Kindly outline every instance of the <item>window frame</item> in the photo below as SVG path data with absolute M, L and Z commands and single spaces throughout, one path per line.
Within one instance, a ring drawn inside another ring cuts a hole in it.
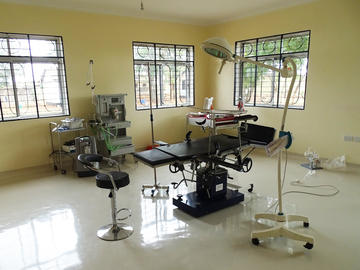
M 69 98 L 67 78 L 66 68 L 65 53 L 63 37 L 59 35 L 39 34 L 20 33 L 0 32 L 0 37 L 4 36 L 10 39 L 13 37 L 25 37 L 29 45 L 28 49 L 29 51 L 29 55 L 20 56 L 14 55 L 0 55 L 0 59 L 9 59 L 9 61 L 0 61 L 0 63 L 8 63 L 12 66 L 15 63 L 28 63 L 31 65 L 32 77 L 32 82 L 33 88 L 36 107 L 36 116 L 32 117 L 33 116 L 28 117 L 16 116 L 15 118 L 7 119 L 4 118 L 2 102 L 0 98 L 0 123 L 5 122 L 51 118 L 70 116 L 71 112 Z M 33 63 L 62 63 L 64 69 L 57 72 L 63 72 L 63 75 L 58 75 L 59 83 L 61 86 L 62 105 L 63 113 L 51 115 L 41 116 L 39 112 L 39 101 L 37 95 L 37 89 L 35 79 Z M 56 42 L 57 51 L 61 55 L 53 56 L 33 56 L 30 44 L 32 40 L 51 40 Z M 15 69 L 11 67 L 12 76 L 11 80 L 16 82 L 16 78 L 13 78 Z M 19 99 L 15 96 L 16 90 L 14 90 L 14 85 L 12 85 L 14 94 L 14 98 Z M 19 106 L 18 101 L 14 102 L 17 107 Z M 64 98 L 66 98 L 66 103 L 63 102 Z M 67 106 L 67 110 L 63 108 Z
M 143 111 L 150 110 L 150 106 L 147 108 L 138 108 L 137 103 L 137 99 L 136 74 L 135 69 L 136 61 L 152 62 L 155 68 L 155 76 L 154 80 L 156 85 L 151 87 L 155 87 L 155 95 L 156 105 L 152 107 L 153 110 L 162 109 L 171 109 L 176 108 L 191 107 L 195 106 L 195 45 L 177 44 L 165 43 L 142 41 L 132 41 L 133 66 L 134 82 L 134 88 L 135 96 L 134 94 L 135 102 L 135 111 Z M 159 62 L 166 61 L 173 61 L 175 69 L 174 71 L 175 77 L 175 106 L 163 106 L 159 107 L 158 94 L 159 96 L 158 86 L 157 61 Z M 181 63 L 192 63 L 192 80 L 193 86 L 192 101 L 190 105 L 178 105 L 177 77 L 177 71 L 176 67 L 178 62 Z M 154 60 L 143 60 L 135 59 L 134 50 L 134 44 L 148 44 L 153 46 L 154 50 Z M 165 46 L 173 46 L 175 51 L 174 60 L 157 60 L 157 58 L 156 45 Z M 188 61 L 176 60 L 176 47 L 192 47 L 192 60 Z
M 311 30 L 304 30 L 273 35 L 260 37 L 237 41 L 235 41 L 235 53 L 237 50 L 237 46 L 241 47 L 241 43 L 252 41 L 256 40 L 256 56 L 245 57 L 258 61 L 259 58 L 268 58 L 270 61 L 270 57 L 276 58 L 280 58 L 280 65 L 282 65 L 281 59 L 285 59 L 287 55 L 307 54 L 306 59 L 307 60 L 306 67 L 306 76 L 304 90 L 304 100 L 302 108 L 298 107 L 293 107 L 289 106 L 289 109 L 298 110 L 305 110 L 306 102 L 306 96 L 308 75 L 308 71 L 311 37 Z M 293 35 L 308 32 L 308 42 L 307 51 L 291 52 L 287 52 L 283 53 L 282 48 L 283 40 L 284 36 Z M 243 98 L 243 64 L 247 62 L 240 61 L 240 63 L 234 63 L 234 81 L 233 104 L 235 106 L 239 105 L 237 103 L 236 96 Z M 276 39 L 280 42 L 279 54 L 258 55 L 258 48 L 259 40 L 272 38 L 275 37 L 280 37 L 280 39 Z M 279 103 L 279 97 L 277 97 L 276 106 L 268 106 L 260 104 L 256 104 L 256 100 L 257 88 L 256 90 L 257 71 L 259 67 L 255 64 L 255 81 L 254 100 L 251 105 L 244 102 L 244 106 L 249 107 L 255 107 L 277 109 L 282 109 L 285 107 Z M 276 90 L 276 95 L 279 96 L 280 94 L 280 81 L 282 77 L 278 74 L 275 76 L 277 77 L 276 82 L 278 84 Z M 239 91 L 238 96 L 236 91 L 237 83 L 239 86 Z M 237 72 L 239 73 L 237 77 Z M 236 66 L 239 65 L 239 68 Z

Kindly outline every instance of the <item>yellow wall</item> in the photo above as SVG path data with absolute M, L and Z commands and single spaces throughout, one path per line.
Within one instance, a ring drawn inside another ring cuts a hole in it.
M 344 142 L 344 135 L 360 136 L 360 101 L 359 72 L 360 52 L 359 48 L 360 40 L 360 1 L 335 1 L 323 0 L 293 8 L 285 9 L 253 17 L 243 19 L 211 27 L 211 32 L 209 36 L 221 36 L 226 38 L 234 48 L 235 41 L 304 30 L 311 30 L 310 52 L 305 110 L 289 110 L 285 128 L 293 132 L 295 139 L 290 151 L 302 154 L 310 145 L 319 153 L 320 157 L 330 158 L 345 154 L 348 162 L 360 164 L 360 143 Z M 209 75 L 212 94 L 215 98 L 217 108 L 233 108 L 233 64 L 225 65 L 221 76 L 216 74 L 219 66 L 215 60 L 211 59 L 211 70 Z M 259 123 L 280 128 L 282 109 L 260 108 L 247 108 L 249 112 L 259 115 Z
M 238 40 L 311 29 L 310 58 L 305 111 L 289 110 L 285 129 L 293 131 L 295 139 L 291 152 L 303 153 L 310 145 L 323 157 L 334 157 L 345 153 L 349 162 L 360 164 L 360 143 L 346 143 L 342 140 L 344 135 L 360 136 L 360 94 L 358 83 L 358 71 L 360 35 L 359 1 L 350 0 L 344 1 L 323 0 L 293 8 L 285 9 L 215 26 L 204 27 L 148 20 L 85 13 L 1 3 L 0 32 L 7 32 L 58 35 L 63 36 L 66 61 L 68 88 L 72 116 L 90 118 L 93 112 L 89 90 L 84 84 L 88 68 L 88 62 L 91 57 L 95 62 L 94 68 L 97 94 L 128 93 L 126 100 L 128 119 L 132 121 L 132 127 L 129 132 L 138 148 L 144 147 L 150 143 L 150 128 L 148 111 L 141 112 L 135 111 L 132 59 L 132 41 L 146 41 L 195 45 L 195 54 L 196 58 L 195 73 L 196 106 L 202 106 L 204 96 L 215 96 L 216 108 L 228 109 L 233 108 L 233 65 L 226 65 L 221 76 L 216 75 L 218 65 L 212 65 L 215 61 L 200 51 L 199 43 L 210 36 L 224 36 L 233 45 Z M 50 142 L 47 124 L 53 120 L 58 121 L 62 118 L 53 118 L 0 123 L 0 172 L 39 165 L 48 163 L 48 155 L 50 151 Z M 156 139 L 173 142 L 183 139 L 185 124 L 184 116 L 189 108 L 154 110 Z M 258 114 L 260 124 L 279 127 L 282 110 L 278 109 L 250 108 L 248 112 Z
M 96 94 L 127 93 L 126 102 L 128 120 L 132 121 L 132 126 L 129 130 L 129 135 L 133 136 L 136 147 L 141 148 L 151 143 L 149 111 L 135 111 L 132 50 L 132 41 L 143 41 L 195 45 L 195 81 L 196 105 L 202 104 L 206 69 L 201 64 L 205 55 L 200 52 L 199 44 L 205 37 L 205 30 L 201 27 L 188 25 L 95 14 L 9 4 L 0 4 L 0 32 L 7 32 L 58 35 L 63 36 L 67 74 L 68 87 L 71 115 L 79 117 L 90 118 L 94 110 L 91 104 L 91 96 L 90 91 L 85 85 L 89 59 L 94 59 L 94 73 L 96 84 Z M 48 127 L 48 121 L 59 121 L 63 118 L 53 118 L 8 122 L 0 123 L 0 171 L 10 170 L 49 163 L 50 143 Z M 182 140 L 185 134 L 185 113 L 190 109 L 185 108 L 154 110 L 155 139 L 171 142 Z

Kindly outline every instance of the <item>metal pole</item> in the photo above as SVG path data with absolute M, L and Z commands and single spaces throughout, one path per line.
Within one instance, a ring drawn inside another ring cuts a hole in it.
M 290 63 L 292 67 L 292 77 L 289 89 L 287 93 L 287 95 L 284 107 L 282 120 L 281 124 L 280 131 L 284 131 L 285 126 L 285 122 L 288 109 L 289 102 L 295 82 L 297 73 L 297 69 L 296 64 L 292 58 L 285 58 L 285 60 L 283 64 L 285 69 L 287 68 L 287 64 Z M 282 189 L 281 170 L 282 150 L 280 150 L 278 158 L 278 192 L 279 210 L 279 214 L 282 214 Z
M 154 168 L 154 175 L 155 187 L 157 187 L 157 179 L 156 168 Z
M 148 63 L 148 73 L 149 87 L 150 105 L 150 119 L 151 125 L 152 143 L 152 147 L 153 149 L 155 145 L 154 140 L 154 135 L 153 120 L 152 103 L 152 95 L 151 78 L 150 67 L 150 63 Z M 154 173 L 155 189 L 157 186 L 157 179 L 156 168 L 154 168 Z
M 152 95 L 151 80 L 150 67 L 150 63 L 148 63 L 148 72 L 149 88 L 150 104 L 150 119 L 151 125 L 152 141 L 152 147 L 154 147 L 154 137 L 153 120 L 152 103 Z
M 116 218 L 117 211 L 116 206 L 116 193 L 113 188 L 111 191 L 110 191 L 112 195 L 111 198 L 111 203 L 112 215 L 112 219 L 113 225 L 114 227 L 117 223 Z
M 279 211 L 278 213 L 279 215 L 283 215 L 282 202 L 282 188 L 281 173 L 281 169 L 282 151 L 281 149 L 278 155 L 278 199 Z
M 59 151 L 59 158 L 60 164 L 61 174 L 63 171 L 62 155 L 61 139 L 61 135 L 60 132 L 62 131 L 57 130 L 58 143 Z

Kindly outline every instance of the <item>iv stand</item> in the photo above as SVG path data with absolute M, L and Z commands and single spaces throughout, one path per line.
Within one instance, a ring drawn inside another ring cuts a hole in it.
M 150 65 L 148 62 L 147 67 L 149 83 L 149 87 L 150 105 L 150 121 L 151 125 L 152 145 L 152 150 L 155 146 L 154 133 L 153 122 L 153 118 L 152 99 L 152 95 L 151 78 L 150 69 Z M 154 173 L 154 185 L 143 185 L 142 187 L 142 191 L 144 194 L 144 190 L 147 189 L 151 189 L 151 197 L 154 197 L 155 192 L 157 192 L 161 189 L 165 189 L 167 194 L 168 194 L 169 190 L 169 186 L 161 186 L 159 182 L 158 184 L 157 181 L 156 167 L 153 167 Z

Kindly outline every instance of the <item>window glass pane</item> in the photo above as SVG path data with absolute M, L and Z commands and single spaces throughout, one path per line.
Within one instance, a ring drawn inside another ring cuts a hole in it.
M 249 41 L 241 42 L 240 46 L 237 46 L 236 53 L 237 54 L 245 57 L 249 57 L 256 56 L 256 40 L 251 40 Z
M 140 109 L 142 109 L 146 108 L 146 104 L 148 101 L 146 94 L 148 92 L 148 88 L 145 81 L 147 76 L 145 75 L 147 74 L 143 74 L 143 65 L 139 64 L 134 64 L 134 77 L 135 85 L 136 107 Z
M 6 38 L 0 38 L 0 55 L 3 56 L 8 56 L 9 54 L 7 40 Z
M 159 64 L 157 64 L 157 84 L 158 102 L 158 106 L 159 108 L 164 107 L 174 107 L 176 106 L 175 83 L 175 66 L 174 62 L 162 62 Z
M 293 33 L 236 42 L 235 47 L 236 54 L 241 55 L 256 61 L 264 62 L 271 66 L 279 67 L 281 60 L 287 57 L 292 57 L 298 66 L 296 82 L 291 99 L 290 98 L 289 108 L 304 109 L 306 83 L 310 35 L 310 31 L 302 31 L 304 32 Z M 291 78 L 282 78 L 279 73 L 270 70 L 266 68 L 256 67 L 250 64 L 240 63 L 242 64 L 235 64 L 235 84 L 234 105 L 236 105 L 240 96 L 242 95 L 245 106 L 284 107 L 286 96 Z
M 168 108 L 180 106 L 189 106 L 194 105 L 194 80 L 193 76 L 194 68 L 194 53 L 193 46 L 149 43 L 133 42 L 134 68 L 135 93 L 136 99 L 136 110 L 148 109 L 150 104 L 149 89 L 149 83 L 147 65 L 151 64 L 151 87 L 153 95 L 152 104 L 153 108 Z
M 0 74 L 0 90 L 1 106 L 3 115 L 0 115 L 2 120 L 17 120 L 69 114 L 69 107 L 67 93 L 65 69 L 63 54 L 62 38 L 57 36 L 47 36 L 7 33 L 0 33 Z
M 279 54 L 280 52 L 281 37 L 277 36 L 273 37 L 260 39 L 258 40 L 257 53 L 258 56 L 267 55 Z
M 306 54 L 289 55 L 295 61 L 297 68 L 297 74 L 295 83 L 293 88 L 291 97 L 289 103 L 289 108 L 302 108 L 305 100 L 305 91 L 307 71 L 307 66 L 308 62 Z M 284 107 L 287 93 L 289 89 L 291 78 L 280 78 L 280 90 L 279 97 L 280 95 L 279 103 L 279 107 Z
M 156 59 L 157 61 L 166 60 L 175 60 L 175 50 L 174 45 L 156 45 Z
M 14 66 L 14 70 L 16 85 L 16 90 L 17 94 L 20 117 L 25 118 L 37 117 L 36 100 L 34 89 L 32 72 L 31 63 L 16 63 L 12 66 Z
M 257 66 L 256 85 L 256 101 L 255 105 L 262 106 L 271 106 L 269 107 L 277 106 L 277 101 L 278 79 L 278 72 L 269 69 L 264 67 Z M 279 65 L 279 58 L 274 57 L 272 58 L 259 58 L 258 61 L 271 66 L 278 67 Z
M 30 56 L 29 43 L 28 39 L 26 38 L 11 38 L 9 39 L 10 49 L 10 54 L 13 56 Z
M 242 88 L 240 86 L 240 82 L 239 84 L 240 78 L 240 68 L 241 64 L 237 63 L 235 63 L 234 68 L 235 69 L 234 80 L 235 89 L 234 96 L 234 104 L 237 104 L 239 99 L 241 95 Z
M 61 115 L 65 112 L 68 113 L 67 104 L 67 99 L 63 97 L 63 92 L 62 90 L 65 86 L 62 85 L 63 82 L 59 79 L 63 76 L 64 71 L 64 67 L 62 63 L 36 63 L 33 65 L 34 69 L 34 73 L 36 88 L 39 112 L 39 116 Z
M 136 101 L 136 105 L 138 109 L 146 109 L 150 108 L 150 102 L 149 85 L 148 70 L 148 66 L 144 64 L 136 64 L 134 65 L 135 75 L 135 81 Z M 153 108 L 156 108 L 156 99 L 155 76 L 155 70 L 154 65 L 150 65 L 151 86 L 152 90 L 152 104 Z
M 301 52 L 306 51 L 308 50 L 309 40 L 309 33 L 307 32 L 305 33 L 298 33 L 286 35 L 284 35 L 282 43 L 282 53 L 286 53 Z
M 248 105 L 252 105 L 254 104 L 254 100 L 255 94 L 254 96 L 255 90 L 255 77 L 256 67 L 254 64 L 243 62 L 242 65 L 243 70 L 242 87 L 243 91 L 242 96 L 243 101 L 245 105 L 250 104 Z M 239 96 L 236 100 L 237 102 L 238 100 Z
M 193 61 L 193 48 L 188 46 L 178 46 L 177 44 L 176 49 L 176 60 L 179 61 Z
M 16 110 L 16 106 L 13 87 L 12 79 L 11 74 L 10 63 L 0 63 L 0 90 L 1 106 L 4 119 L 5 120 L 16 118 L 17 114 Z
M 177 82 L 176 80 L 177 86 L 177 100 L 178 106 L 188 106 L 193 105 L 193 87 L 194 89 L 193 80 L 193 63 L 177 63 L 176 70 L 177 68 Z
M 143 44 L 135 43 L 133 47 L 133 49 L 134 59 L 141 60 L 155 60 L 154 45 L 152 44 Z
M 32 56 L 54 57 L 59 56 L 59 53 L 57 47 L 57 42 L 53 40 L 37 40 L 32 39 L 31 41 L 30 39 L 31 52 Z

